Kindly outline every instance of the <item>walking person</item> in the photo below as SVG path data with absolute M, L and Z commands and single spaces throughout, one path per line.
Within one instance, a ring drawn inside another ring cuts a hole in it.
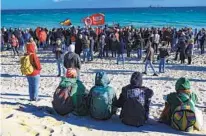
M 148 42 L 147 54 L 145 60 L 144 59 L 145 65 L 145 72 L 144 70 L 143 74 L 147 74 L 147 72 L 148 66 L 149 64 L 152 69 L 154 74 L 152 75 L 154 76 L 158 76 L 157 73 L 156 73 L 152 63 L 154 56 L 154 50 L 151 45 L 151 42 Z
M 169 56 L 169 53 L 166 47 L 165 48 L 166 43 L 164 42 L 162 45 L 162 46 L 159 50 L 160 53 L 159 54 L 160 63 L 159 64 L 159 73 L 164 73 L 165 71 L 165 67 L 166 57 Z
M 15 36 L 13 33 L 10 40 L 10 44 L 11 44 L 14 55 L 15 58 L 16 54 L 19 56 L 19 54 L 18 50 L 19 44 L 18 40 Z
M 28 42 L 26 46 L 26 54 L 24 55 L 29 55 L 30 61 L 33 67 L 33 72 L 30 74 L 26 74 L 29 85 L 29 92 L 30 100 L 33 101 L 38 101 L 38 96 L 40 81 L 40 76 L 41 68 L 42 70 L 41 64 L 37 55 L 36 54 L 36 44 L 35 46 L 34 42 Z

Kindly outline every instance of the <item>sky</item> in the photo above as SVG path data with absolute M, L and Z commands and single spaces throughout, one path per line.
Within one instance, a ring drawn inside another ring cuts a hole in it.
M 103 8 L 122 7 L 147 7 L 151 5 L 156 6 L 158 5 L 164 7 L 175 7 L 194 6 L 206 6 L 206 0 L 1 0 L 1 8 L 4 9 L 42 9 L 69 8 Z

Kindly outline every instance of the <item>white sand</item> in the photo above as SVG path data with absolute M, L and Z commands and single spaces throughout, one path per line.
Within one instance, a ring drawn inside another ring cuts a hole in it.
M 206 107 L 206 55 L 195 56 L 194 61 L 195 63 L 190 66 L 180 65 L 175 62 L 174 64 L 167 64 L 166 73 L 162 74 L 157 77 L 153 77 L 151 72 L 149 76 L 144 76 L 144 85 L 154 90 L 154 94 L 150 108 L 150 118 L 149 123 L 142 127 L 137 128 L 135 127 L 127 126 L 121 123 L 118 116 L 113 116 L 109 121 L 98 121 L 94 120 L 89 117 L 76 117 L 71 115 L 63 117 L 49 113 L 53 110 L 51 110 L 51 103 L 53 94 L 61 78 L 54 77 L 57 75 L 57 68 L 53 54 L 47 52 L 39 54 L 42 64 L 43 69 L 41 73 L 41 79 L 39 93 L 41 101 L 35 102 L 29 102 L 27 79 L 21 75 L 20 70 L 19 59 L 18 57 L 14 58 L 11 56 L 11 52 L 6 51 L 1 53 L 1 100 L 1 130 L 0 135 L 7 136 L 21 136 L 25 135 L 32 136 L 45 136 L 50 135 L 55 136 L 59 135 L 64 136 L 87 136 L 91 135 L 98 136 L 114 136 L 153 135 L 161 136 L 166 135 L 193 135 L 194 133 L 197 135 L 206 135 L 206 109 L 202 107 Z M 184 76 L 190 79 L 193 90 L 197 93 L 199 100 L 198 104 L 203 112 L 204 116 L 204 130 L 199 132 L 195 131 L 193 134 L 180 132 L 173 129 L 168 126 L 156 122 L 164 106 L 163 96 L 174 91 L 175 80 L 182 76 Z M 128 84 L 131 75 L 134 71 L 138 71 L 142 72 L 144 69 L 144 65 L 140 61 L 138 65 L 136 61 L 127 61 L 124 69 L 122 65 L 116 65 L 116 60 L 107 60 L 103 62 L 95 59 L 95 61 L 88 64 L 82 65 L 81 75 L 81 79 L 89 90 L 94 84 L 95 72 L 103 69 L 107 72 L 109 77 L 111 80 L 111 84 L 115 89 L 118 97 L 122 87 Z M 155 67 L 158 71 L 158 66 L 156 63 Z

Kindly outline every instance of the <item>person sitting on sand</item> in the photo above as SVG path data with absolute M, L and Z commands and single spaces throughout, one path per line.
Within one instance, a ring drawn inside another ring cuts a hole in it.
M 184 114 L 180 113 L 178 113 L 178 117 L 179 115 L 186 115 L 184 116 L 190 115 L 191 117 L 192 113 L 191 111 L 195 112 L 194 109 L 197 102 L 198 101 L 197 96 L 191 89 L 190 81 L 187 79 L 183 77 L 182 77 L 178 79 L 175 85 L 175 88 L 176 92 L 171 93 L 165 96 L 164 97 L 165 103 L 165 107 L 162 113 L 161 114 L 160 119 L 159 121 L 166 124 L 171 125 L 176 128 L 176 126 L 177 124 L 179 128 L 177 129 L 181 129 L 183 125 L 185 129 L 189 123 L 190 121 L 190 123 L 194 122 L 190 120 L 190 119 L 194 119 L 190 117 L 181 117 L 181 119 L 177 119 L 181 121 L 181 123 L 179 122 L 174 126 L 173 126 L 175 118 L 177 117 L 176 114 L 174 117 L 175 112 L 179 111 L 178 110 L 178 106 L 181 106 L 181 108 L 188 107 L 185 112 L 190 111 L 189 114 L 185 113 Z M 185 131 L 189 131 L 193 126 L 190 124 L 191 125 L 187 128 L 185 130 Z M 183 111 L 184 111 L 184 109 L 180 109 Z M 187 118 L 187 120 L 183 120 L 186 118 Z M 189 122 L 187 121 L 189 120 Z M 185 125 L 184 123 L 185 121 Z
M 74 68 L 76 69 L 78 74 L 76 75 L 78 75 L 77 78 L 79 79 L 81 65 L 81 61 L 79 55 L 73 52 L 75 52 L 75 45 L 71 44 L 68 48 L 68 53 L 65 54 L 64 59 L 64 66 L 66 69 L 70 68 Z
M 122 88 L 122 91 L 118 100 L 116 101 L 115 106 L 123 108 L 122 109 L 120 116 L 121 119 L 123 123 L 130 125 L 136 126 L 140 126 L 144 124 L 147 119 L 148 121 L 149 113 L 149 107 L 153 93 L 154 95 L 153 90 L 150 89 L 146 87 L 142 86 L 143 82 L 142 75 L 140 72 L 134 72 L 131 77 L 130 82 L 130 84 Z M 136 99 L 138 103 L 130 103 L 132 99 L 136 101 Z
M 154 56 L 154 50 L 151 45 L 151 42 L 148 42 L 147 54 L 145 59 L 144 62 L 146 62 L 145 65 L 145 72 L 144 70 L 143 74 L 147 74 L 147 73 L 148 66 L 149 64 L 152 69 L 154 73 L 153 76 L 158 76 L 157 73 L 156 73 L 152 63 Z
M 40 76 L 41 68 L 42 70 L 41 64 L 37 55 L 36 54 L 36 44 L 35 46 L 34 42 L 28 42 L 26 46 L 26 54 L 24 55 L 30 55 L 30 61 L 33 66 L 34 70 L 31 74 L 27 75 L 26 75 L 28 80 L 29 86 L 29 92 L 30 100 L 32 101 L 36 101 L 38 100 L 38 96 L 40 81 Z M 32 39 L 34 38 L 30 38 L 30 41 L 34 40 Z
M 92 117 L 96 119 L 105 120 L 110 119 L 112 115 L 116 113 L 116 107 L 114 106 L 114 102 L 115 104 L 117 97 L 116 99 L 116 94 L 113 88 L 110 86 L 109 85 L 110 82 L 106 73 L 104 72 L 98 72 L 96 73 L 95 82 L 95 86 L 92 87 L 89 93 L 88 98 L 88 105 L 91 117 Z

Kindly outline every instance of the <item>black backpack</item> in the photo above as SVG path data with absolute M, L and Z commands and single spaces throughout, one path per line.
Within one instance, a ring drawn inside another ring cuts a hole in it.
M 132 89 L 127 92 L 127 99 L 123 106 L 120 117 L 122 120 L 122 121 L 124 124 L 138 127 L 143 125 L 145 122 L 146 121 L 145 112 L 144 106 L 143 106 L 145 102 L 144 93 L 141 89 L 135 88 L 137 89 Z
M 72 97 L 70 96 L 72 89 L 72 87 L 70 86 L 66 88 L 60 87 L 61 86 L 57 87 L 57 88 L 53 96 L 53 98 L 52 105 L 55 111 L 59 114 L 63 116 L 73 111 L 74 109 L 74 107 L 72 101 Z

